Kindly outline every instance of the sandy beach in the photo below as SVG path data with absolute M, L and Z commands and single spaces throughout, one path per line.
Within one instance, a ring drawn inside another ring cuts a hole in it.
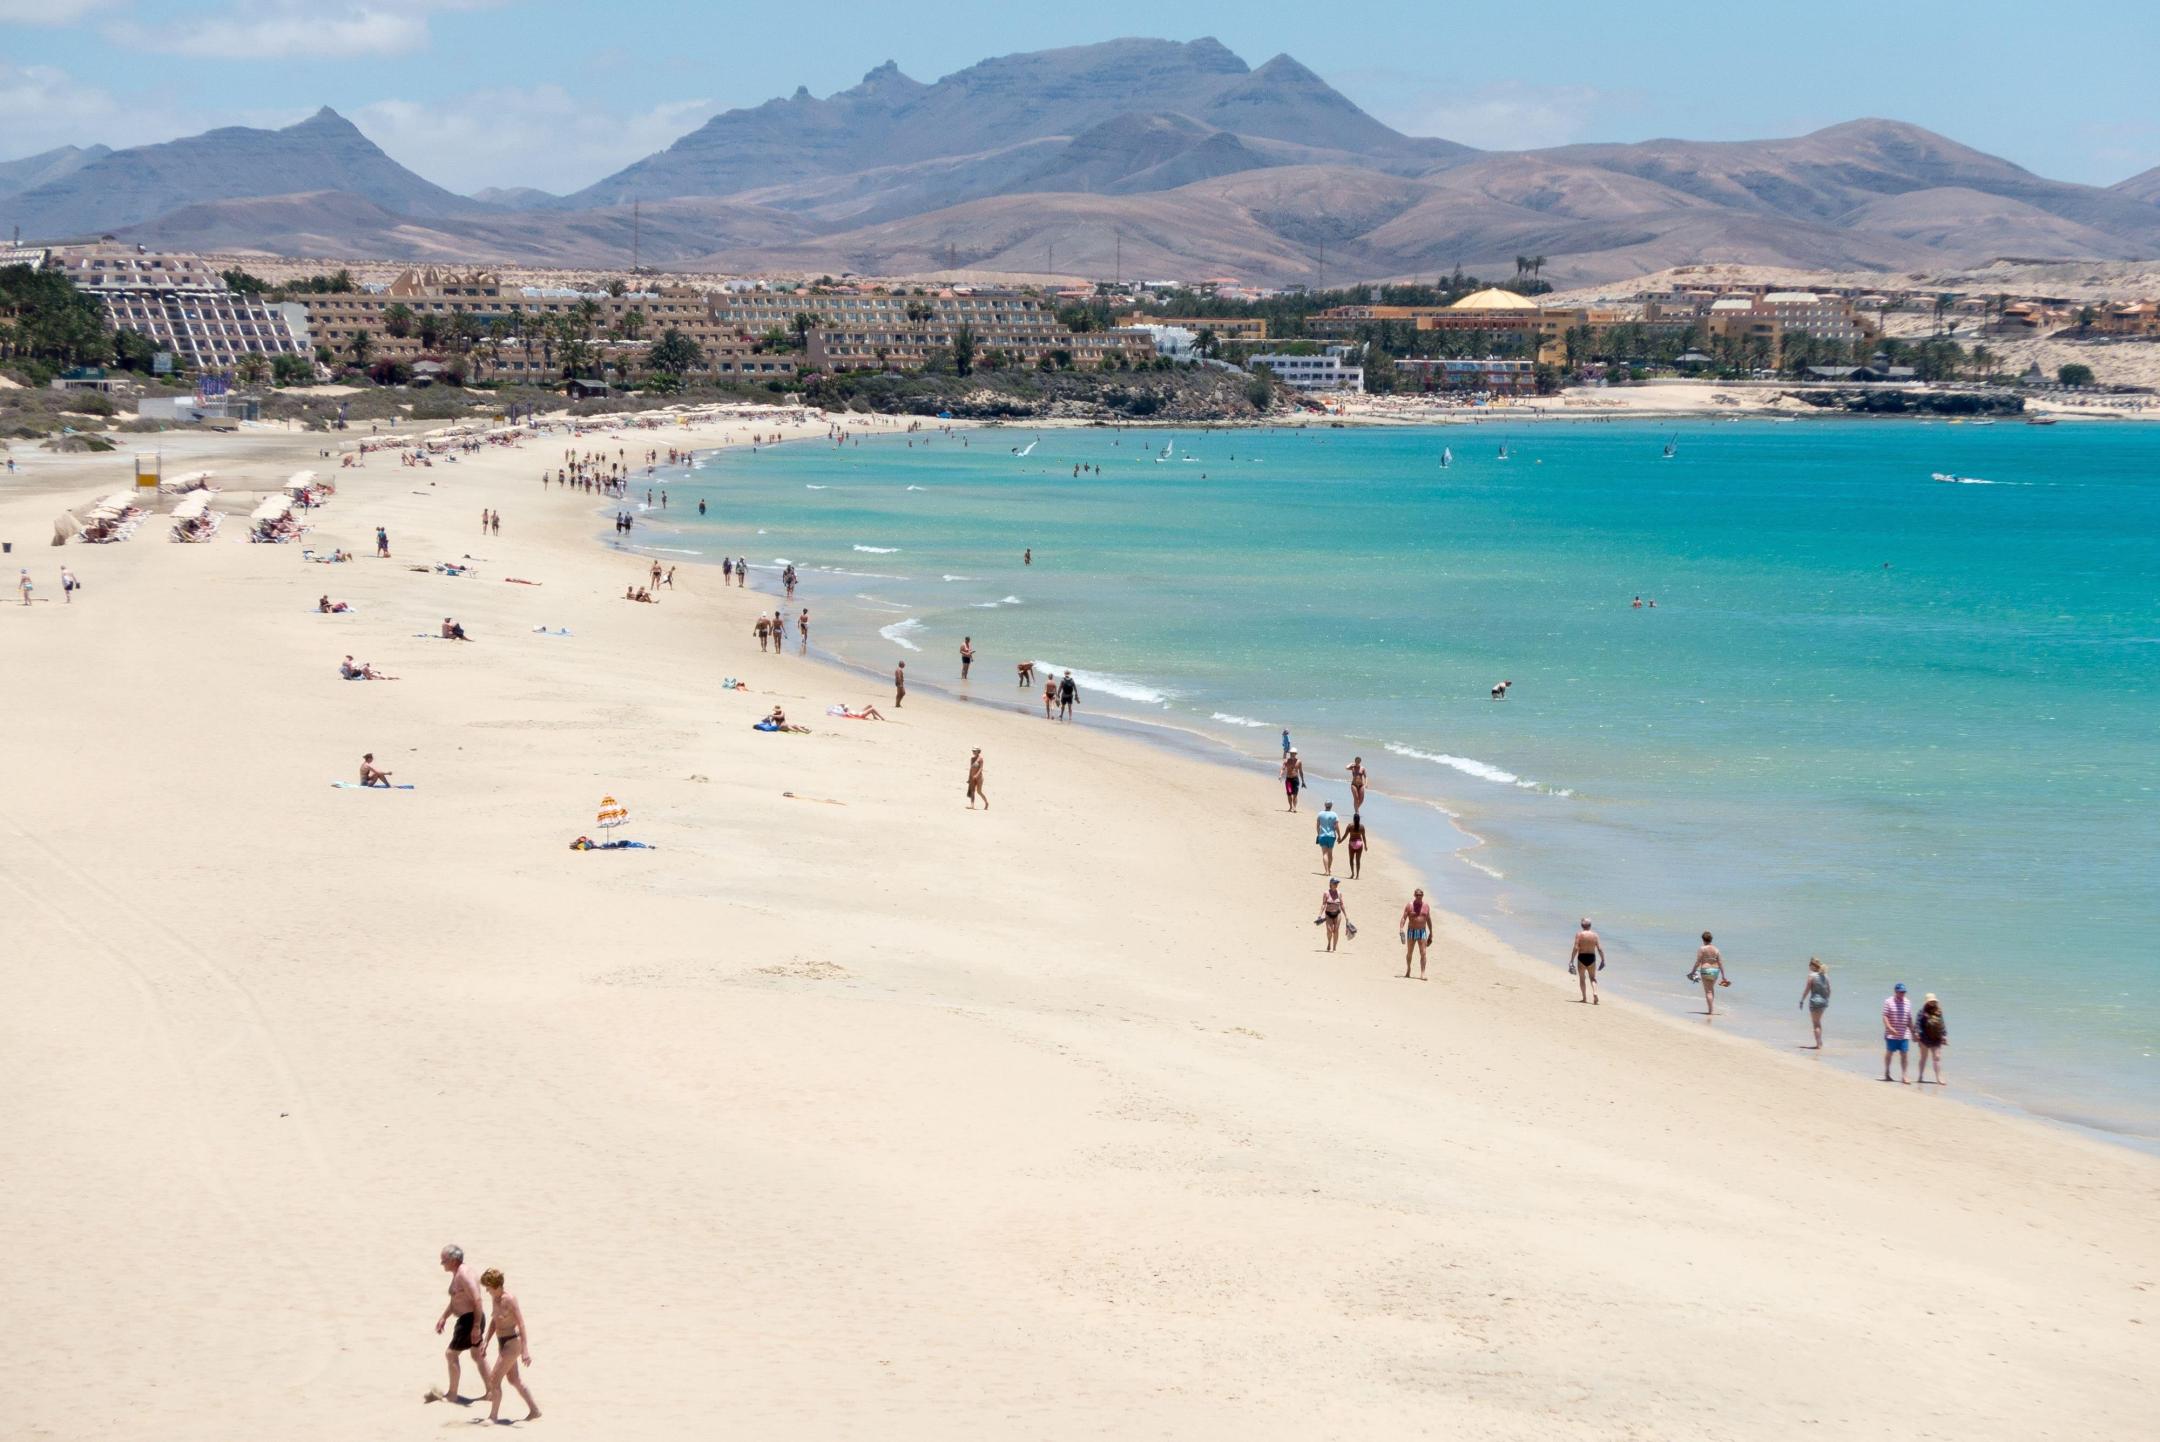
M 2160 1368 L 2160 1161 L 1957 1102 L 1957 1088 L 1883 1086 L 1634 1005 L 1617 969 L 1592 1009 L 1557 965 L 1576 917 L 1554 916 L 1550 957 L 1528 958 L 1443 915 L 1429 982 L 1404 981 L 1394 919 L 1420 878 L 1382 847 L 1347 889 L 1360 936 L 1329 956 L 1312 921 L 1323 885 L 1309 816 L 1288 817 L 1268 775 L 1191 761 L 1088 723 L 1050 725 L 995 654 L 962 692 L 955 657 L 922 654 L 908 701 L 814 657 L 760 654 L 749 623 L 777 602 L 685 565 L 654 607 L 622 600 L 649 562 L 603 544 L 605 500 L 539 484 L 567 449 L 744 446 L 753 430 L 817 443 L 825 422 L 766 420 L 535 440 L 416 470 L 381 452 L 345 471 L 308 435 L 164 436 L 167 471 L 215 466 L 233 518 L 212 544 L 170 545 L 156 517 L 126 544 L 49 548 L 53 516 L 126 484 L 128 458 L 17 452 L 0 485 L 0 528 L 39 599 L 0 596 L 0 646 L 11 676 L 1 1067 L 16 1157 L 0 1181 L 10 1251 L 0 1305 L 19 1325 L 0 1362 L 6 1435 L 37 1438 L 435 1437 L 487 1410 L 421 1401 L 442 1379 L 443 1243 L 504 1272 L 525 1307 L 544 1428 L 571 1437 L 1193 1437 L 2070 1438 L 2147 1429 Z M 251 496 L 307 466 L 339 483 L 304 544 L 356 554 L 339 566 L 240 539 Z M 604 794 L 621 799 L 645 851 L 573 852 Z M 411 791 L 339 790 L 367 751 Z M 984 748 L 992 810 L 969 811 L 962 792 L 970 748 Z M 1846 989 L 1834 1005 L 1848 1026 L 1882 1001 Z M 811 735 L 750 730 L 777 703 Z M 401 679 L 341 681 L 347 652 Z M 826 706 L 868 702 L 889 722 L 838 720 Z M 407 569 L 472 556 L 472 577 Z M 1800 975 L 1743 978 L 1797 998 Z M 476 641 L 435 638 L 449 615 Z

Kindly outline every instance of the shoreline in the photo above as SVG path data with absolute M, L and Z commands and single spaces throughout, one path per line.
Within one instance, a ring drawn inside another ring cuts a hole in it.
M 1690 1045 L 1647 1005 L 1578 1006 L 1551 968 L 1443 915 L 1431 984 L 1398 983 L 1386 921 L 1417 875 L 1391 846 L 1376 846 L 1353 904 L 1369 935 L 1330 958 L 1307 925 L 1318 881 L 1309 837 L 1210 768 L 1099 726 L 1040 727 L 919 690 L 893 725 L 830 720 L 857 680 L 821 659 L 749 657 L 750 596 L 715 595 L 691 565 L 655 608 L 619 602 L 625 571 L 577 499 L 533 491 L 539 464 L 589 434 L 434 467 L 346 470 L 311 539 L 364 557 L 317 571 L 290 546 L 169 546 L 155 523 L 126 545 L 37 550 L 54 501 L 109 491 L 116 458 L 41 457 L 28 486 L 0 489 L 0 528 L 42 580 L 64 559 L 89 589 L 6 618 L 0 636 L 31 678 L 15 721 L 35 758 L 9 815 L 22 934 L 4 973 L 18 1042 L 2 1066 L 39 1165 L 0 1185 L 12 1214 L 49 1244 L 0 1287 L 0 1302 L 49 1320 L 5 1373 L 25 1426 L 67 1436 L 132 1424 L 175 1438 L 267 1430 L 304 1409 L 326 1439 L 440 1431 L 417 1392 L 441 1371 L 435 1250 L 448 1239 L 509 1272 L 541 1334 L 543 1406 L 633 1436 L 681 1436 L 712 1416 L 814 1436 L 938 1437 L 973 1429 L 1093 1436 L 1105 1414 L 1168 1430 L 1528 1437 L 1783 1435 L 1801 1420 L 1848 1431 L 1877 1414 L 1884 1355 L 1942 1388 L 1935 1425 L 1977 1438 L 2121 1425 L 2144 1412 L 2145 1370 L 2120 1354 L 2150 1323 L 2152 1160 L 2050 1125 L 1834 1076 L 1728 1036 Z M 207 1327 L 152 1330 L 86 1393 L 78 1381 L 109 1292 L 201 1317 L 264 1257 L 296 1280 Z M 594 856 L 564 850 L 605 792 L 654 852 Z M 238 437 L 231 464 L 271 485 L 320 443 Z M 365 796 L 322 787 L 370 746 L 418 792 Z M 972 744 L 988 752 L 993 812 L 962 808 L 958 770 Z M 283 1337 L 293 1367 L 263 1386 L 242 1319 Z M 761 737 L 746 722 L 778 699 L 817 734 Z M 380 688 L 335 680 L 339 649 L 405 677 Z M 470 550 L 491 558 L 471 580 L 401 568 Z M 608 448 L 711 444 L 670 428 L 605 438 Z M 449 607 L 480 644 L 412 638 Z M 1885 1257 L 1926 1295 L 1885 1311 Z M 504 510 L 503 536 L 469 540 L 480 507 Z M 1719 1352 L 1721 1388 L 1699 1393 L 1701 1347 Z M 1549 1343 L 1589 1327 L 1599 1346 L 1562 1357 Z M 326 589 L 356 612 L 319 617 L 307 592 Z M 389 525 L 396 562 L 371 559 L 373 525 Z
M 1090 723 L 1107 722 L 1111 731 L 1180 761 L 1196 763 L 1249 781 L 1273 775 L 1271 755 L 1241 749 L 1234 735 L 1207 730 L 1194 716 L 1164 716 L 1142 708 L 1148 703 L 1093 687 L 1087 702 Z M 1374 786 L 1368 794 L 1430 815 L 1425 825 L 1411 824 L 1413 838 L 1429 832 L 1433 840 L 1375 842 L 1406 863 L 1422 864 L 1427 871 L 1458 864 L 1477 875 L 1466 884 L 1490 894 L 1507 878 L 1473 855 L 1494 845 L 1490 838 L 1472 829 L 1447 797 Z M 2144 1156 L 2160 1156 L 2160 1137 L 2039 1103 L 2007 1091 L 1976 1089 L 1968 1083 L 1953 1100 L 1993 1115 L 2029 1122 Z M 1569 983 L 1561 965 L 1536 953 L 1529 934 L 1536 924 L 1496 906 L 1490 895 L 1471 912 L 1447 906 L 1450 922 L 1475 929 L 1563 987 Z M 1632 999 L 1676 1029 L 1675 1037 L 1698 1034 L 1703 1017 L 1691 986 Z M 835 650 L 829 629 L 812 655 L 871 688 L 890 688 L 889 671 L 866 655 Z M 1748 1022 L 1728 1017 L 1728 1036 L 1766 1056 L 1780 1055 L 1790 1044 L 1767 1013 Z M 1004 711 L 1007 696 L 962 693 L 947 676 L 934 680 L 911 679 L 910 694 L 935 694 L 952 703 Z M 1298 726 L 1308 755 L 1324 749 L 1328 766 L 1352 754 L 1357 744 L 1336 730 Z M 1826 1053 L 1821 1063 L 1850 1078 L 1871 1076 L 1875 1061 L 1860 1052 L 1835 1062 Z M 775 567 L 753 564 L 761 585 L 748 589 L 773 601 L 782 598 Z M 679 556 L 697 568 L 711 567 L 704 555 L 628 542 L 625 551 Z M 1347 812 L 1347 792 L 1331 780 L 1312 782 L 1311 807 L 1317 808 L 1328 787 L 1344 793 L 1333 798 Z M 843 632 L 843 644 L 876 645 L 882 632 Z M 1033 692 L 1026 692 L 1010 710 L 1034 720 Z M 894 661 L 930 654 L 895 641 Z M 1208 427 L 1170 425 L 1155 429 L 1203 430 Z M 696 475 L 678 475 L 678 482 L 700 484 Z M 1791 1028 L 1804 1029 L 1804 1020 L 1786 1019 Z M 1555 910 L 1555 925 L 1565 928 L 1566 920 Z

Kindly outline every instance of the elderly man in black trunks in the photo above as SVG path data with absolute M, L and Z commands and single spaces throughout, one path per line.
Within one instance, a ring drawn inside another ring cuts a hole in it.
M 487 1373 L 484 1357 L 478 1355 L 485 1335 L 482 1294 L 478 1281 L 459 1246 L 451 1244 L 444 1247 L 440 1255 L 441 1268 L 451 1276 L 446 1304 L 434 1328 L 439 1335 L 454 1318 L 455 1324 L 445 1353 L 448 1375 L 448 1390 L 442 1393 L 430 1393 L 428 1399 L 459 1402 L 460 1354 L 474 1351 L 474 1361 L 486 1391 Z

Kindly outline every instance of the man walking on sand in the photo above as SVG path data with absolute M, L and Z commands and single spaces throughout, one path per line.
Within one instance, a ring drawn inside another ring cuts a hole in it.
M 1418 977 L 1424 979 L 1433 923 L 1431 911 L 1422 888 L 1416 888 L 1412 899 L 1404 908 L 1399 921 L 1401 937 L 1406 946 L 1404 979 L 1411 977 L 1412 959 L 1415 955 Z
M 974 809 L 977 798 L 981 798 L 983 809 L 988 810 L 987 794 L 984 785 L 984 761 L 980 748 L 973 748 L 967 776 L 967 793 L 969 809 Z
M 1070 722 L 1073 708 L 1078 699 L 1077 686 L 1070 669 L 1064 671 L 1058 687 L 1058 720 Z
M 1901 982 L 1895 985 L 1893 993 L 1886 999 L 1882 1009 L 1885 1051 L 1883 1081 L 1890 1082 L 1890 1058 L 1896 1056 L 1899 1066 L 1901 1084 L 1910 1084 L 1909 1065 L 1913 1018 L 1905 984 Z
M 438 1335 L 453 1318 L 455 1323 L 445 1354 L 448 1377 L 447 1392 L 429 1392 L 426 1401 L 446 1400 L 459 1404 L 460 1357 L 462 1353 L 475 1352 L 473 1360 L 483 1383 L 483 1392 L 487 1391 L 487 1370 L 484 1355 L 479 1355 L 485 1333 L 482 1296 L 478 1282 L 459 1245 L 451 1244 L 444 1247 L 440 1255 L 441 1268 L 451 1276 L 446 1304 L 435 1325 Z
M 905 660 L 897 663 L 894 674 L 895 698 L 894 704 L 897 711 L 902 705 L 906 691 Z
M 1580 999 L 1592 1005 L 1598 1005 L 1597 973 L 1606 964 L 1601 939 L 1595 931 L 1589 918 L 1582 918 L 1578 931 L 1573 938 L 1569 970 L 1578 976 Z
M 384 527 L 378 526 L 376 532 L 377 558 L 388 558 L 391 554 L 388 537 Z

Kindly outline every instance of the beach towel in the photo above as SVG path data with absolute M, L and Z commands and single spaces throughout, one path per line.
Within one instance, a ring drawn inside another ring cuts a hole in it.
M 551 630 L 543 625 L 532 627 L 532 633 L 558 637 L 567 637 L 573 634 L 568 627 Z
M 382 790 L 408 790 L 415 789 L 415 785 L 408 783 L 400 783 L 382 787 L 370 786 L 365 786 L 360 783 L 349 781 L 332 781 L 332 786 L 336 789 L 356 789 L 373 791 Z
M 753 722 L 753 729 L 768 732 L 779 732 L 782 728 L 776 724 L 769 721 Z
M 658 849 L 654 845 L 639 841 L 621 840 L 605 842 L 594 842 L 584 836 L 570 843 L 570 849 L 582 851 L 601 851 L 625 849 Z

